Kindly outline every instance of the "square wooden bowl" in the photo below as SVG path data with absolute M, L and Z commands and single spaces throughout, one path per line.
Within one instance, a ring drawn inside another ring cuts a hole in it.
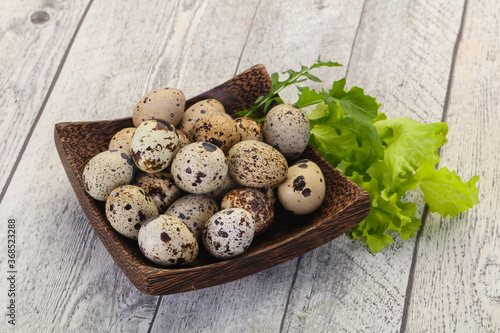
M 90 122 L 73 122 L 59 123 L 55 125 L 55 143 L 63 165 L 76 195 L 94 230 L 117 264 L 134 285 L 142 292 L 153 295 L 162 295 L 183 292 L 223 284 L 258 272 L 306 253 L 341 235 L 358 224 L 368 214 L 370 207 L 370 199 L 368 193 L 344 176 L 325 160 L 315 149 L 309 146 L 301 157 L 309 159 L 317 163 L 322 170 L 327 184 L 326 197 L 321 207 L 312 214 L 305 216 L 294 216 L 278 208 L 275 221 L 269 230 L 264 234 L 255 238 L 248 251 L 237 257 L 222 261 L 211 258 L 206 252 L 202 251 L 196 260 L 188 266 L 172 268 L 162 268 L 148 261 L 140 252 L 137 242 L 126 238 L 117 233 L 107 221 L 104 210 L 104 203 L 95 200 L 86 193 L 82 184 L 82 172 L 87 162 L 98 153 L 107 150 L 108 144 L 113 135 L 123 128 L 133 126 L 130 118 Z M 271 80 L 263 65 L 256 65 L 221 85 L 186 101 L 186 109 L 200 100 L 212 98 L 219 100 L 224 106 L 227 113 L 233 115 L 237 111 L 250 108 L 257 97 L 269 93 Z

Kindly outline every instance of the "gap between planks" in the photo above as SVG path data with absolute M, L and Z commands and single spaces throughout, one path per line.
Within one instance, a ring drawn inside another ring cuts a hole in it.
M 43 113 L 57 81 L 63 68 L 69 53 L 86 16 L 94 0 L 90 0 L 82 15 L 80 19 L 65 51 L 58 67 L 43 101 L 34 120 L 21 148 L 21 149 L 12 168 L 0 195 L 0 202 L 1 204 L 9 187 L 13 177 L 16 172 L 20 162 L 23 156 L 27 146 L 38 123 Z
M 411 297 L 413 293 L 413 289 L 414 279 L 421 236 L 421 232 L 424 228 L 429 214 L 429 207 L 426 205 L 422 215 L 422 221 L 420 229 L 416 236 L 415 245 L 412 256 L 412 260 L 409 274 L 404 303 L 400 332 L 403 333 L 407 331 L 408 314 L 410 305 Z M 441 122 L 446 122 L 448 113 L 451 90 L 452 90 L 454 72 L 456 65 L 456 61 L 463 34 L 466 12 L 467 14 L 468 0 L 464 0 L 464 4 L 461 15 L 460 25 L 454 46 L 452 56 L 445 99 L 443 107 Z M 438 154 L 441 155 L 441 146 L 438 151 Z M 437 169 L 439 166 L 439 162 L 436 167 Z

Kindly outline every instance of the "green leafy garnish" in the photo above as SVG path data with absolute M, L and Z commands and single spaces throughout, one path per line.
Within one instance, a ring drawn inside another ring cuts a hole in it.
M 295 71 L 291 69 L 282 73 L 283 74 L 288 74 L 288 78 L 283 81 L 279 81 L 279 74 L 274 72 L 271 76 L 271 88 L 269 94 L 264 96 L 257 98 L 250 109 L 237 112 L 237 115 L 256 118 L 256 112 L 262 107 L 262 111 L 265 117 L 269 109 L 270 105 L 274 102 L 278 104 L 282 104 L 284 103 L 278 95 L 284 88 L 307 80 L 308 79 L 317 82 L 321 82 L 321 80 L 315 76 L 309 73 L 310 70 L 321 67 L 337 67 L 341 66 L 339 63 L 330 61 L 326 62 L 321 61 L 321 57 L 319 57 L 316 63 L 309 67 L 302 65 L 300 71 Z M 259 120 L 263 121 L 263 117 Z
M 308 87 L 297 87 L 299 91 L 297 100 L 294 104 L 300 108 L 313 107 L 308 115 L 311 128 L 310 142 L 322 156 L 346 176 L 370 193 L 371 209 L 366 218 L 358 225 L 348 232 L 351 238 L 364 240 L 372 252 L 380 251 L 394 241 L 390 234 L 398 233 L 403 240 L 414 236 L 421 226 L 421 220 L 415 216 L 417 206 L 415 202 L 406 202 L 402 200 L 408 192 L 420 188 L 430 211 L 440 214 L 444 218 L 448 216 L 452 218 L 478 204 L 478 189 L 476 184 L 480 176 L 475 176 L 465 183 L 455 172 L 444 167 L 437 169 L 436 165 L 440 162 L 438 151 L 447 141 L 448 125 L 443 122 L 424 124 L 408 118 L 396 118 L 388 119 L 384 113 L 379 112 L 380 104 L 359 87 L 345 88 L 347 81 L 343 78 L 332 83 L 332 89 L 317 91 Z M 319 78 L 308 73 L 311 69 L 323 66 L 333 67 L 341 65 L 335 62 L 322 62 L 319 58 L 317 63 L 310 67 L 302 66 L 299 72 L 288 70 L 289 78 L 281 83 L 277 73 L 271 75 L 272 85 L 270 94 L 257 99 L 252 108 L 238 114 L 256 118 L 256 111 L 262 106 L 265 114 L 273 102 L 279 104 L 284 103 L 277 94 L 286 86 L 309 80 L 316 82 L 322 82 Z

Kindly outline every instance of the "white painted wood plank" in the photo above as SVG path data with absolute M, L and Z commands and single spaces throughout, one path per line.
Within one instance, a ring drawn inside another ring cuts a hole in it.
M 132 1 L 119 2 L 95 2 L 91 7 L 71 50 L 58 81 L 28 145 L 0 207 L 0 221 L 14 218 L 18 221 L 17 332 L 43 331 L 64 332 L 70 331 L 143 332 L 148 330 L 156 308 L 158 297 L 145 295 L 135 289 L 115 264 L 92 230 L 72 191 L 59 159 L 53 141 L 53 127 L 56 122 L 108 119 L 130 116 L 132 108 L 143 93 L 159 86 L 176 86 L 189 97 L 232 77 L 249 28 L 255 4 L 244 1 L 229 4 L 224 11 L 217 12 L 218 4 L 207 2 L 167 2 L 151 3 Z M 236 28 L 228 14 L 243 9 Z M 2 282 L 1 287 L 0 303 L 5 304 L 7 292 Z M 6 245 L 6 234 L 2 232 L 0 238 L 3 249 Z M 222 42 L 216 49 L 211 39 L 220 38 Z M 6 280 L 6 271 L 2 269 L 0 278 Z M 201 61 L 198 54 L 206 54 L 205 60 Z M 0 331 L 6 326 L 6 321 L 2 320 Z
M 33 124 L 36 120 L 60 63 L 89 1 L 65 1 L 51 2 L 36 0 L 24 0 L 20 1 L 3 1 L 0 5 L 0 107 L 2 113 L 0 120 L 0 150 L 3 156 L 0 160 L 0 193 L 2 192 Z
M 347 64 L 364 2 L 325 1 L 321 2 L 313 1 L 294 2 L 292 6 L 288 1 L 261 1 L 241 59 L 239 72 L 257 63 L 263 63 L 270 73 L 291 68 L 299 69 L 299 60 L 308 65 L 314 63 L 319 55 L 323 55 L 323 59 L 333 59 Z M 153 328 L 153 332 L 173 331 L 178 332 L 200 331 L 207 332 L 279 332 L 297 264 L 296 259 L 249 277 L 224 285 L 179 295 L 171 295 L 163 297 Z M 326 75 L 334 73 L 345 74 L 345 68 L 317 71 Z M 293 88 L 288 94 L 295 93 Z
M 498 167 L 500 138 L 499 130 L 500 99 L 498 93 L 500 89 L 500 25 L 498 20 L 499 2 L 477 1 L 468 1 L 462 36 L 459 46 L 453 75 L 448 112 L 446 120 L 450 128 L 448 136 L 449 141 L 442 150 L 441 165 L 453 169 L 466 180 L 476 174 L 480 175 L 479 190 L 480 204 L 452 221 L 432 214 L 426 222 L 418 248 L 415 277 L 408 318 L 409 331 L 414 332 L 440 331 L 447 332 L 500 332 L 500 243 L 499 210 L 500 196 L 497 185 L 500 180 L 500 171 Z
M 366 1 L 347 74 L 347 86 L 358 85 L 383 104 L 381 110 L 391 117 L 409 116 L 419 121 L 432 122 L 441 120 L 454 45 L 459 29 L 463 3 L 453 1 L 441 1 L 431 3 L 427 1 Z M 392 332 L 399 331 L 402 321 L 408 277 L 410 270 L 415 239 L 404 241 L 398 240 L 383 251 L 372 255 L 361 242 L 352 240 L 344 236 L 302 257 L 286 315 L 284 331 L 291 332 L 321 331 L 356 332 Z

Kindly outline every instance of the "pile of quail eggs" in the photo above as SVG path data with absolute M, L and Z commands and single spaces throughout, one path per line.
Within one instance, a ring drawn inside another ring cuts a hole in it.
M 94 199 L 105 202 L 106 216 L 111 226 L 121 235 L 138 241 L 139 247 L 144 256 L 154 263 L 164 267 L 192 263 L 202 247 L 214 257 L 221 260 L 237 256 L 248 249 L 254 238 L 266 232 L 274 221 L 275 204 L 280 204 L 286 209 L 298 215 L 310 214 L 320 206 L 325 196 L 325 181 L 320 168 L 311 160 L 298 159 L 308 144 L 310 129 L 306 112 L 291 104 L 281 104 L 270 110 L 263 125 L 251 118 L 242 117 L 234 119 L 226 113 L 223 105 L 215 99 L 202 100 L 185 110 L 185 98 L 183 92 L 174 88 L 153 90 L 142 97 L 134 108 L 132 118 L 134 127 L 126 128 L 116 133 L 109 143 L 109 150 L 99 153 L 88 162 L 83 171 L 83 184 L 88 194 Z

